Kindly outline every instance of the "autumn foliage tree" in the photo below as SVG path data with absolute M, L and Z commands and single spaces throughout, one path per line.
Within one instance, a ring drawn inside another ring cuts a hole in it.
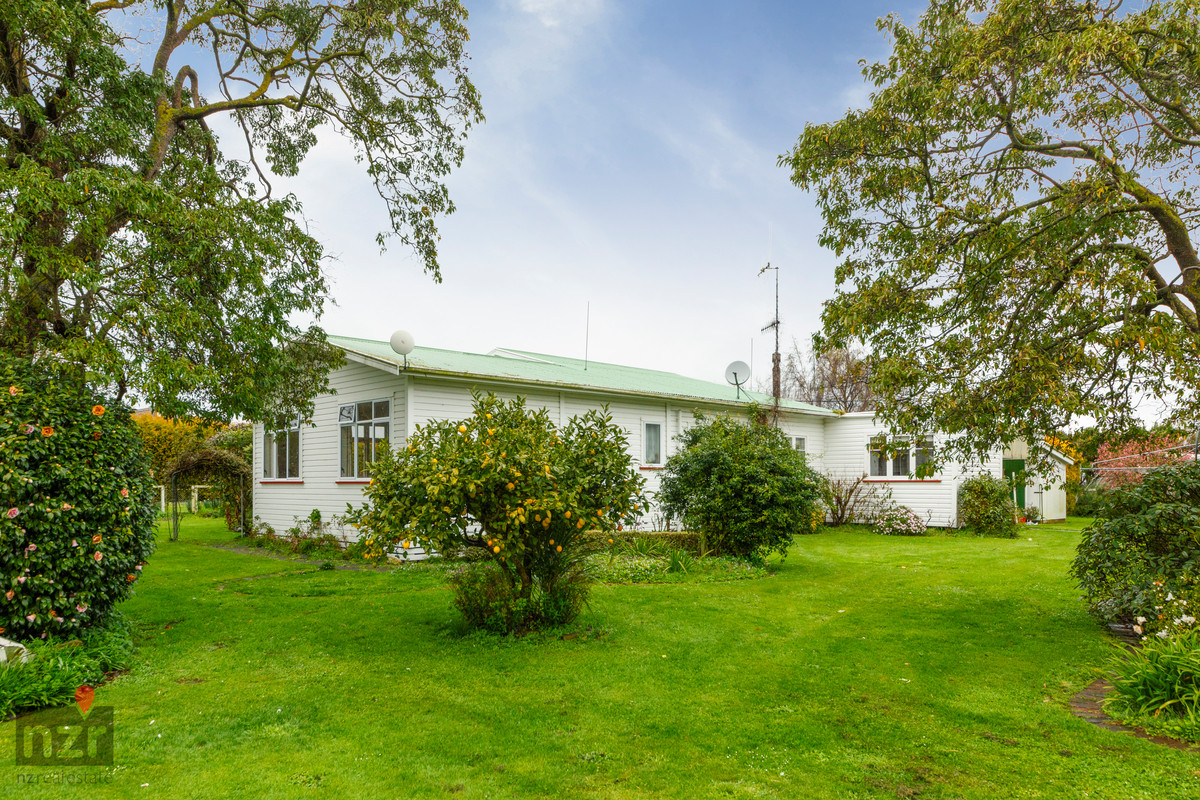
M 1150 394 L 1194 410 L 1200 402 L 1200 262 L 1195 241 L 1200 209 L 1194 194 L 1200 174 L 1200 6 L 1186 0 L 1152 2 L 1133 10 L 1114 0 L 935 0 L 911 28 L 892 14 L 878 24 L 893 39 L 891 56 L 862 70 L 874 90 L 867 105 L 834 122 L 809 124 L 790 153 L 781 157 L 797 186 L 814 193 L 825 223 L 819 242 L 839 255 L 838 292 L 824 310 L 824 347 L 867 346 L 881 416 L 900 433 L 946 432 L 948 454 L 977 457 L 1000 443 L 1041 441 L 1083 414 L 1118 432 L 1135 425 L 1137 401 Z
M 365 535 L 367 552 L 379 558 L 394 549 L 419 547 L 449 554 L 472 549 L 496 566 L 515 599 L 538 606 L 540 600 L 553 604 L 559 591 L 576 591 L 579 549 L 584 531 L 611 531 L 634 521 L 644 511 L 643 481 L 633 468 L 624 431 L 604 412 L 590 411 L 558 427 L 545 409 L 529 410 L 521 398 L 505 402 L 491 395 L 476 398 L 472 416 L 460 421 L 433 421 L 415 430 L 399 448 L 385 451 L 372 466 L 365 504 L 348 515 Z
M 1105 443 L 1101 445 L 1091 473 L 1097 477 L 1101 485 L 1109 489 L 1135 485 L 1141 482 L 1150 470 L 1188 460 L 1191 452 L 1180 448 L 1176 437 L 1158 436 L 1117 443 Z
M 319 327 L 300 321 L 319 318 L 327 296 L 322 245 L 310 235 L 296 197 L 273 194 L 271 176 L 294 176 L 319 137 L 340 135 L 352 142 L 390 215 L 379 242 L 394 238 L 417 252 L 430 274 L 438 276 L 436 219 L 453 209 L 443 179 L 461 162 L 464 131 L 481 118 L 477 92 L 466 74 L 466 10 L 455 0 L 246 0 L 4 0 L 0 10 L 0 347 L 28 358 L 49 352 L 84 366 L 120 399 L 128 391 L 170 416 L 214 411 L 217 416 L 265 419 L 276 411 L 305 412 L 341 357 Z M 148 55 L 138 49 L 147 36 L 151 44 Z

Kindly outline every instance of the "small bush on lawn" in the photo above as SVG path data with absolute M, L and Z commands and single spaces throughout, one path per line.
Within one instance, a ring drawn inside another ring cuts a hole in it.
M 1023 509 L 1021 513 L 1025 518 L 1027 522 L 1033 523 L 1037 523 L 1040 521 L 1041 517 L 1040 509 L 1034 506 L 1028 506 Z
M 682 448 L 667 460 L 658 498 L 669 517 L 681 520 L 685 528 L 703 534 L 708 547 L 718 554 L 760 559 L 773 551 L 785 556 L 794 534 L 814 533 L 822 515 L 817 513 L 821 500 L 821 478 L 807 466 L 803 455 L 795 450 L 782 432 L 759 419 L 760 410 L 752 407 L 750 423 L 723 415 L 708 419 L 698 413 L 696 425 L 678 436 Z
M 117 603 L 129 595 L 153 549 L 156 495 L 129 411 L 86 388 L 77 372 L 45 359 L 36 363 L 0 352 L 0 536 L 0 635 L 25 642 L 45 636 L 73 636 L 105 619 Z
M 1147 473 L 1141 482 L 1112 491 L 1102 511 L 1103 515 L 1085 530 L 1072 566 L 1072 574 L 1078 581 L 1092 614 L 1104 621 L 1142 617 L 1157 619 L 1165 592 L 1185 598 L 1191 594 L 1200 570 L 1200 544 L 1196 541 L 1200 527 L 1200 462 L 1158 468 Z
M 979 536 L 1013 538 L 1017 536 L 1017 526 L 1015 520 L 1015 505 L 1011 497 L 1011 489 L 1005 481 L 987 474 L 979 474 L 963 482 L 958 488 L 958 508 L 960 527 L 964 527 Z
M 913 510 L 904 506 L 896 505 L 885 509 L 876 516 L 873 525 L 875 532 L 882 535 L 911 536 L 926 535 L 927 527 L 924 520 Z
M 73 701 L 76 689 L 84 685 L 95 685 L 103 681 L 107 674 L 128 667 L 133 648 L 130 625 L 118 612 L 109 615 L 104 625 L 85 630 L 78 639 L 67 640 L 54 637 L 30 645 L 28 660 L 10 662 L 0 665 L 0 719 L 19 713 L 65 705 Z
M 470 562 L 460 567 L 450 574 L 448 581 L 454 590 L 454 604 L 470 626 L 501 634 L 520 633 L 541 628 L 566 624 L 575 618 L 586 604 L 590 579 L 582 569 L 574 570 L 569 580 L 562 581 L 555 592 L 545 592 L 538 587 L 528 599 L 521 596 L 518 587 L 509 581 L 497 564 L 489 562 Z
M 1110 661 L 1114 691 L 1107 704 L 1108 710 L 1123 721 L 1143 726 L 1152 731 L 1194 741 L 1200 740 L 1200 631 L 1192 629 L 1175 636 L 1147 639 L 1138 650 L 1124 650 Z

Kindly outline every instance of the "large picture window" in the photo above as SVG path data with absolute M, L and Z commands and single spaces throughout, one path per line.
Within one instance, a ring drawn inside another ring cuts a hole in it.
M 275 479 L 300 478 L 300 428 L 298 420 L 293 426 L 275 431 L 264 431 L 263 450 L 263 477 Z
M 374 400 L 339 406 L 340 442 L 340 475 L 344 478 L 365 478 L 370 476 L 369 465 L 387 445 L 390 435 L 390 400 Z
M 869 466 L 868 473 L 870 477 L 902 479 L 909 479 L 918 468 L 932 460 L 933 448 L 932 441 L 926 437 L 920 437 L 910 446 L 904 442 L 897 443 L 895 451 L 888 451 L 885 437 L 874 437 L 869 444 Z

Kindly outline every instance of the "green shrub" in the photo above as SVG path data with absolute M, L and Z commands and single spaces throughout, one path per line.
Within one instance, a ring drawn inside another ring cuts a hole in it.
M 99 684 L 108 673 L 128 667 L 133 648 L 130 626 L 119 613 L 112 613 L 103 625 L 84 631 L 78 639 L 67 640 L 51 637 L 31 643 L 27 662 L 15 661 L 0 665 L 0 720 L 12 714 L 65 705 L 73 701 L 76 689 L 81 686 Z
M 752 422 L 746 423 L 724 415 L 709 419 L 697 414 L 697 424 L 678 436 L 682 448 L 666 462 L 658 498 L 668 516 L 682 521 L 683 527 L 703 534 L 708 547 L 716 553 L 758 559 L 773 551 L 785 556 L 794 534 L 814 533 L 820 514 L 821 478 L 807 466 L 803 455 L 795 450 L 781 431 L 758 420 L 757 409 L 751 409 Z
M 1162 467 L 1148 472 L 1140 483 L 1112 490 L 1101 510 L 1102 516 L 1085 530 L 1072 566 L 1072 574 L 1078 581 L 1092 614 L 1103 620 L 1129 619 L 1139 616 L 1156 619 L 1160 611 L 1155 608 L 1164 592 L 1186 597 L 1193 593 L 1195 580 L 1200 573 L 1200 463 L 1193 462 Z
M 1016 508 L 1011 496 L 1011 487 L 1003 480 L 987 474 L 980 474 L 966 480 L 958 487 L 958 506 L 959 526 L 967 529 L 979 536 L 1013 538 L 1017 536 L 1015 517 Z
M 586 531 L 581 537 L 581 545 L 588 550 L 604 549 L 625 545 L 640 539 L 648 539 L 661 542 L 667 547 L 683 549 L 695 556 L 704 555 L 708 549 L 703 535 L 693 531 L 642 531 L 626 529 L 618 531 Z
M 1191 630 L 1172 637 L 1146 639 L 1139 649 L 1121 651 L 1109 664 L 1115 693 L 1108 700 L 1108 709 L 1124 721 L 1142 725 L 1157 732 L 1195 741 L 1200 739 L 1200 631 Z
M 1073 511 L 1074 515 L 1086 517 L 1095 517 L 1101 514 L 1109 492 L 1100 486 L 1079 487 L 1077 493 Z
M 153 548 L 157 498 L 128 409 L 100 397 L 83 385 L 78 373 L 46 360 L 36 364 L 0 353 L 0 509 L 0 632 L 9 638 L 26 641 L 45 636 L 72 636 L 104 620 L 118 602 L 128 596 Z
M 573 569 L 547 590 L 540 586 L 527 598 L 521 596 L 518 586 L 508 579 L 496 563 L 475 561 L 466 563 L 450 574 L 448 580 L 454 592 L 454 604 L 469 626 L 500 634 L 519 633 L 550 626 L 563 625 L 575 619 L 587 602 L 589 579 L 583 569 Z
M 1022 516 L 1024 516 L 1027 522 L 1036 523 L 1040 521 L 1041 517 L 1041 513 L 1039 508 L 1034 506 L 1027 506 L 1022 511 Z

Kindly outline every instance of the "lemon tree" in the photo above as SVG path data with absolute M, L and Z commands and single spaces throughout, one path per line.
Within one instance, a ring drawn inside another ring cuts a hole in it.
M 475 397 L 474 414 L 461 421 L 434 421 L 416 429 L 403 445 L 383 453 L 373 466 L 364 506 L 350 510 L 350 518 L 365 534 L 367 553 L 379 558 L 398 545 L 402 550 L 418 547 L 449 553 L 469 548 L 481 549 L 498 568 L 517 597 L 528 601 L 536 590 L 550 593 L 570 569 L 584 531 L 613 531 L 636 520 L 645 507 L 642 478 L 633 470 L 625 433 L 605 411 L 590 411 L 556 427 L 545 409 L 529 410 L 522 398 L 504 402 L 489 394 Z

